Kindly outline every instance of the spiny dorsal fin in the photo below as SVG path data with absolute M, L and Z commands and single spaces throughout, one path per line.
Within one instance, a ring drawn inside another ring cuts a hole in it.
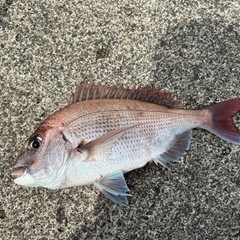
M 182 103 L 178 100 L 168 92 L 164 90 L 156 90 L 150 89 L 146 87 L 140 87 L 138 88 L 134 87 L 130 88 L 128 87 L 124 87 L 123 84 L 116 86 L 115 85 L 110 87 L 102 84 L 101 82 L 96 82 L 98 83 L 92 81 L 83 83 L 78 82 L 75 93 L 72 94 L 68 102 L 69 105 L 74 103 L 91 100 L 98 99 L 127 99 L 145 101 L 166 106 L 172 108 L 180 108 Z

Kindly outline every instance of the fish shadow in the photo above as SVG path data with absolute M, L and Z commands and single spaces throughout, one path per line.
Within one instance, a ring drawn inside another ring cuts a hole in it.
M 231 82 L 231 79 L 239 78 L 239 74 L 236 69 L 237 61 L 235 53 L 240 51 L 239 36 L 233 25 L 227 25 L 222 21 L 212 21 L 208 18 L 201 21 L 193 20 L 187 22 L 183 21 L 168 31 L 164 36 L 160 38 L 155 49 L 155 54 L 152 60 L 152 73 L 154 80 L 152 84 L 154 88 L 166 88 L 180 96 L 187 107 L 192 107 L 196 108 L 204 103 L 209 103 L 223 99 L 230 93 L 237 96 L 239 89 L 236 81 Z M 92 221 L 85 221 L 77 227 L 73 233 L 69 236 L 68 240 L 87 239 L 132 239 L 130 238 L 146 239 L 148 235 L 156 238 L 167 239 L 163 236 L 170 236 L 177 231 L 179 239 L 184 239 L 185 234 L 183 230 L 178 228 L 181 226 L 181 218 L 177 225 L 172 219 L 176 219 L 178 214 L 183 215 L 182 219 L 190 219 L 189 213 L 183 212 L 183 208 L 174 208 L 165 203 L 168 199 L 173 199 L 173 202 L 179 200 L 174 200 L 180 191 L 185 191 L 190 196 L 194 193 L 192 189 L 183 189 L 179 188 L 178 181 L 181 175 L 190 173 L 183 167 L 178 167 L 173 171 L 169 173 L 153 164 L 149 164 L 143 168 L 136 170 L 126 174 L 126 179 L 133 195 L 129 199 L 129 206 L 125 207 L 114 204 L 107 199 L 100 193 L 97 199 L 96 204 L 92 213 Z M 186 177 L 186 185 L 191 184 L 191 177 Z M 198 229 L 198 222 L 195 226 L 188 226 L 188 229 Z M 167 187 L 172 187 L 173 191 L 166 192 Z M 161 204 L 165 206 L 166 209 L 161 209 Z M 157 213 L 162 215 L 158 218 L 156 217 Z M 231 89 L 228 87 L 231 83 Z
M 135 222 L 134 227 L 137 223 L 135 217 L 141 216 L 147 218 L 147 212 L 151 211 L 154 207 L 153 197 L 157 202 L 158 195 L 161 191 L 160 184 L 161 186 L 161 180 L 158 179 L 159 183 L 155 184 L 156 179 L 154 179 L 155 172 L 159 172 L 165 180 L 169 177 L 167 171 L 160 167 L 152 164 L 148 164 L 144 167 L 136 170 L 125 174 L 126 180 L 131 191 L 128 197 L 128 206 L 121 206 L 112 202 L 99 192 L 94 210 L 91 214 L 91 220 L 77 228 L 75 232 L 70 235 L 68 239 L 70 240 L 87 239 L 122 239 L 121 232 L 128 238 L 130 236 L 128 232 L 122 229 L 127 229 L 129 221 Z M 151 185 L 154 190 L 149 193 L 148 189 L 149 189 Z M 135 231 L 132 231 L 132 236 L 135 236 Z M 148 208 L 144 210 L 143 206 L 148 206 Z M 129 212 L 132 212 L 131 216 L 129 216 Z M 119 234 L 119 238 L 115 236 Z

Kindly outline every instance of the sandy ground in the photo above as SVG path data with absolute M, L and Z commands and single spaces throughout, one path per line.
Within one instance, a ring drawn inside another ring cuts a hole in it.
M 240 4 L 238 0 L 192 1 L 188 0 L 176 1 L 163 0 L 113 1 L 67 1 L 63 0 L 55 1 L 9 1 L 1 2 L 0 13 L 0 114 L 1 118 L 0 125 L 0 233 L 1 239 L 141 239 L 240 239 L 240 147 L 225 142 L 205 131 L 194 130 L 191 148 L 181 164 L 168 171 L 153 164 L 127 174 L 126 178 L 133 196 L 129 198 L 129 207 L 120 207 L 109 201 L 92 186 L 80 187 L 63 190 L 32 189 L 15 185 L 10 175 L 10 170 L 25 140 L 45 117 L 64 105 L 77 80 L 100 80 L 107 84 L 146 85 L 155 88 L 166 88 L 182 99 L 187 108 L 196 108 L 203 105 L 240 96 Z M 240 124 L 239 115 L 235 120 Z

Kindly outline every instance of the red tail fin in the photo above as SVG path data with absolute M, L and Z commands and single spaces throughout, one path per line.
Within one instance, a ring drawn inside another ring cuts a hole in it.
M 221 138 L 229 142 L 235 143 L 236 144 L 240 144 L 240 133 L 236 126 L 234 124 L 232 118 L 236 113 L 240 111 L 240 97 L 239 99 L 235 99 L 222 102 L 203 107 L 202 109 L 206 109 L 209 110 L 212 115 L 212 121 L 208 124 L 203 127 Z

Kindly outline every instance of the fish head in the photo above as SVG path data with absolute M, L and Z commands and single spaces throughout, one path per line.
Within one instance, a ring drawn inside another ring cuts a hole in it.
M 64 172 L 66 167 L 67 159 L 69 156 L 70 146 L 70 142 L 66 140 L 66 139 L 62 133 L 61 128 L 55 126 L 41 125 L 32 135 L 25 143 L 20 154 L 17 159 L 15 164 L 12 169 L 12 175 L 15 179 L 14 182 L 21 185 L 32 187 L 36 187 L 57 188 L 64 177 Z

